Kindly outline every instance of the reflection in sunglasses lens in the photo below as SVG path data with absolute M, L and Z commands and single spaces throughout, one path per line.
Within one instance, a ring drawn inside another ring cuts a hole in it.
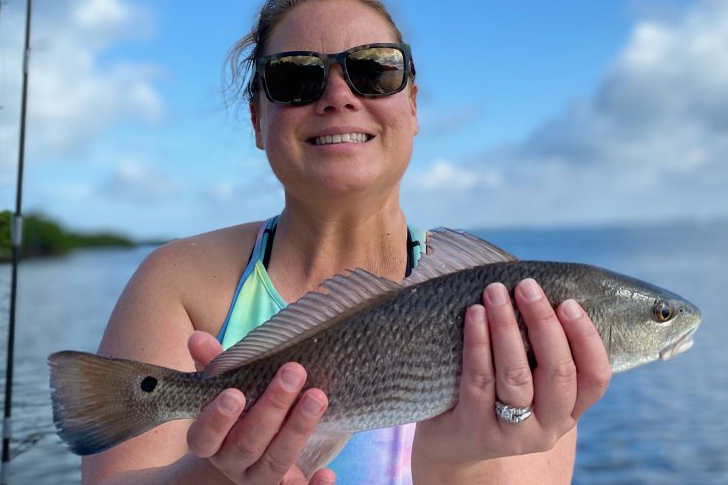
M 303 104 L 314 101 L 322 94 L 325 84 L 325 63 L 323 59 L 314 55 L 286 55 L 282 57 L 270 60 L 265 64 L 264 71 L 265 82 L 268 93 L 273 100 L 286 103 Z M 346 72 L 352 88 L 361 95 L 387 95 L 396 93 L 406 85 L 404 54 L 401 50 L 389 47 L 371 47 L 350 52 L 345 59 Z
M 370 48 L 354 52 L 349 55 L 346 63 L 347 71 L 352 83 L 361 94 L 389 94 L 398 90 L 404 82 L 405 67 L 403 54 L 400 50 L 391 48 Z
M 271 96 L 278 101 L 287 102 L 303 102 L 315 98 L 320 92 L 324 79 L 324 65 L 322 59 L 312 56 L 288 56 L 269 61 L 265 67 L 266 85 Z

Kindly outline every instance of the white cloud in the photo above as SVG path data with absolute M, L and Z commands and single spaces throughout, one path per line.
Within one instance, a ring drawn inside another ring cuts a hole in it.
M 408 185 L 428 223 L 443 224 L 442 220 L 430 221 L 429 214 L 443 214 L 456 224 L 479 225 L 581 224 L 588 223 L 653 221 L 673 218 L 728 217 L 728 47 L 728 1 L 706 0 L 697 3 L 678 16 L 667 19 L 645 19 L 636 24 L 628 41 L 590 98 L 575 102 L 554 119 L 545 122 L 520 143 L 500 147 L 466 162 L 448 165 L 446 170 L 435 161 L 424 173 L 439 173 L 442 182 Z M 479 181 L 475 186 L 453 183 L 458 173 L 467 173 L 470 180 Z M 483 183 L 491 173 L 500 173 L 498 183 Z M 425 194 L 414 191 L 414 187 L 427 190 Z M 452 196 L 453 185 L 460 193 Z M 436 203 L 447 207 L 435 210 Z
M 129 8 L 115 0 L 90 0 L 83 3 L 77 4 L 71 12 L 71 17 L 77 25 L 90 30 L 101 29 L 106 29 L 110 27 L 123 26 L 131 19 Z
M 163 102 L 153 83 L 160 71 L 158 67 L 145 63 L 114 62 L 106 66 L 100 62 L 100 57 L 110 45 L 129 39 L 148 37 L 152 31 L 152 19 L 144 9 L 120 0 L 63 0 L 36 3 L 31 34 L 31 54 L 29 85 L 27 147 L 36 154 L 74 152 L 121 120 L 141 121 L 151 123 L 159 119 L 163 112 Z M 3 110 L 0 114 L 0 126 L 7 141 L 0 150 L 3 160 L 14 161 L 18 144 L 11 142 L 18 129 L 25 10 L 9 10 L 3 22 L 6 62 L 3 76 L 4 88 Z
M 181 195 L 185 185 L 173 177 L 160 171 L 150 164 L 130 159 L 122 162 L 117 166 L 114 173 L 101 188 L 101 194 L 125 202 L 140 204 L 146 204 L 150 202 L 168 202 Z
M 235 195 L 235 186 L 228 181 L 223 181 L 216 184 L 209 188 L 208 195 L 214 199 L 223 202 L 223 203 L 232 201 Z
M 462 167 L 459 167 L 446 160 L 439 159 L 432 162 L 432 164 L 424 171 L 413 174 L 412 181 L 412 186 L 419 189 L 430 190 L 440 187 L 447 187 L 453 190 L 468 190 L 478 185 L 481 181 L 480 174 Z

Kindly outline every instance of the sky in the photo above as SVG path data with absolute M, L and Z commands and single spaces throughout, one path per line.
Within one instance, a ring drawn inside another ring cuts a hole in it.
M 419 84 L 418 115 L 420 126 L 411 163 L 402 185 L 402 202 L 409 222 L 418 227 L 496 228 L 668 224 L 678 221 L 711 222 L 728 218 L 728 0 L 611 0 L 603 3 L 572 0 L 502 2 L 490 1 L 425 2 L 417 0 L 392 0 L 386 3 L 413 51 Z M 123 0 L 34 0 L 33 5 L 23 212 L 42 212 L 74 230 L 114 230 L 140 239 L 181 237 L 277 214 L 282 209 L 283 191 L 269 169 L 263 152 L 254 147 L 252 128 L 245 112 L 227 105 L 221 93 L 223 65 L 228 49 L 252 27 L 261 1 Z M 4 0 L 0 7 L 0 209 L 14 209 L 22 71 L 25 0 Z

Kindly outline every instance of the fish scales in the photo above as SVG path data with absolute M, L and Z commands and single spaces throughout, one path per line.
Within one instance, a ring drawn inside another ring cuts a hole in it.
M 450 408 L 456 403 L 462 360 L 462 334 L 465 308 L 482 301 L 482 288 L 498 280 L 512 292 L 517 282 L 530 276 L 540 282 L 554 306 L 570 294 L 577 297 L 584 289 L 577 291 L 581 273 L 596 271 L 593 267 L 578 264 L 521 261 L 498 263 L 472 268 L 430 280 L 395 293 L 375 306 L 367 308 L 295 346 L 256 362 L 227 373 L 207 399 L 212 397 L 228 386 L 239 388 L 246 394 L 248 408 L 254 404 L 281 365 L 293 361 L 301 363 L 309 373 L 305 388 L 322 388 L 327 394 L 330 404 L 321 424 L 351 431 L 390 426 L 432 417 Z M 530 348 L 524 324 L 519 317 L 526 345 Z

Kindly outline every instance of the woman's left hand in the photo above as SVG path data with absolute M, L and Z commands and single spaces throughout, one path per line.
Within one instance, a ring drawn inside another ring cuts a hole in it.
M 597 330 L 584 310 L 573 300 L 565 301 L 554 311 L 539 285 L 531 278 L 519 283 L 515 290 L 516 304 L 528 328 L 529 337 L 538 365 L 531 371 L 509 294 L 503 284 L 490 284 L 483 293 L 483 305 L 475 305 L 467 309 L 465 319 L 463 364 L 458 403 L 452 410 L 429 420 L 418 423 L 413 448 L 413 468 L 423 463 L 428 468 L 454 469 L 485 460 L 550 450 L 562 436 L 574 427 L 580 416 L 604 394 L 612 374 L 606 351 Z M 496 399 L 512 406 L 523 407 L 532 405 L 534 414 L 519 424 L 510 424 L 498 418 L 495 411 Z

